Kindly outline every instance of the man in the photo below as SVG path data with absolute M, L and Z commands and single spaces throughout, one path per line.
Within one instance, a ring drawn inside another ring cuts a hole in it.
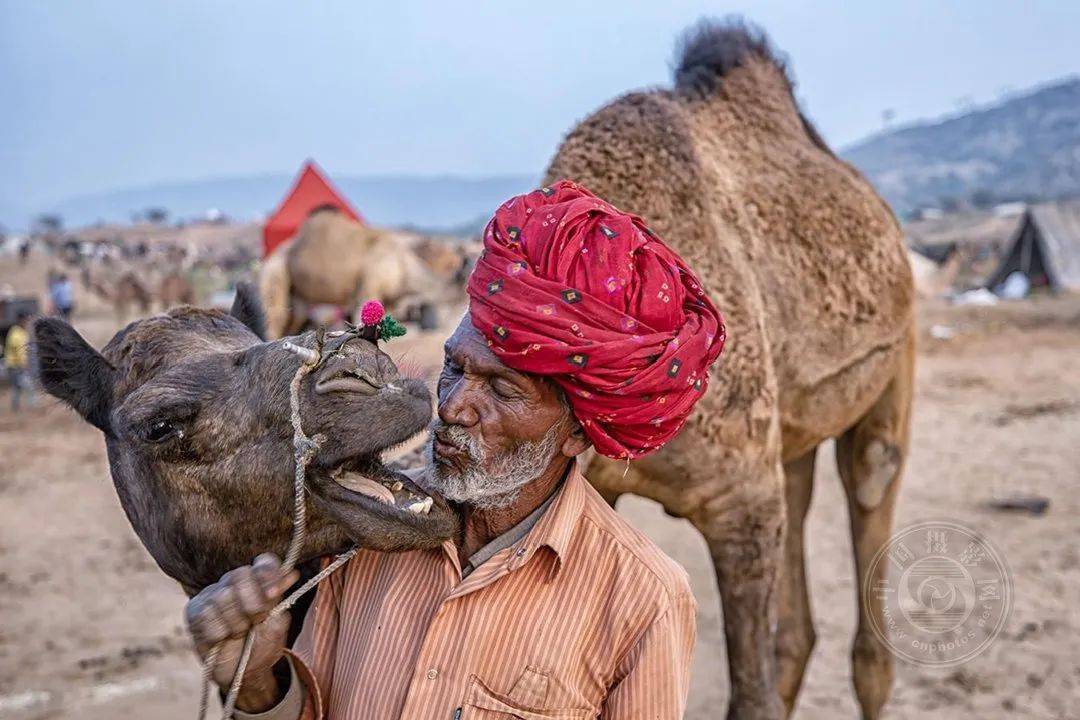
M 29 363 L 28 358 L 29 334 L 27 328 L 29 323 L 30 315 L 24 311 L 18 313 L 15 324 L 8 331 L 4 345 L 4 362 L 10 377 L 12 385 L 11 407 L 13 411 L 19 411 L 22 399 L 25 395 L 27 407 L 34 406 L 33 383 L 28 367 Z
M 70 322 L 74 304 L 74 290 L 73 285 L 69 277 L 65 273 L 61 273 L 56 276 L 55 281 L 50 282 L 49 287 L 50 298 L 56 314 L 66 321 Z
M 432 428 L 431 463 L 420 482 L 460 505 L 462 536 L 438 549 L 392 555 L 363 551 L 321 586 L 293 650 L 284 650 L 286 619 L 262 623 L 237 708 L 261 718 L 529 718 L 679 718 L 685 708 L 696 608 L 684 571 L 620 518 L 585 481 L 575 459 L 588 448 L 628 462 L 660 447 L 678 431 L 703 389 L 702 379 L 723 345 L 722 321 L 690 269 L 636 217 L 622 213 L 573 183 L 563 182 L 505 202 L 486 228 L 484 252 L 469 280 L 470 310 L 446 345 L 446 362 L 438 385 L 438 419 Z M 217 684 L 227 688 L 245 631 L 274 605 L 296 575 L 281 576 L 276 558 L 261 555 L 252 567 L 235 570 L 188 603 L 188 624 L 201 652 L 228 638 L 213 674 Z

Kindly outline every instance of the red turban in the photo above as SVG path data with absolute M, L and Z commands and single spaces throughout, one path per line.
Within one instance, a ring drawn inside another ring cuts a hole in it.
M 518 371 L 551 377 L 565 392 L 575 416 L 599 453 L 615 458 L 638 458 L 660 448 L 678 432 L 708 385 L 708 368 L 724 348 L 725 332 L 722 317 L 687 264 L 637 217 L 618 210 L 577 184 L 564 180 L 503 203 L 485 229 L 484 249 L 468 282 L 471 321 L 504 364 Z

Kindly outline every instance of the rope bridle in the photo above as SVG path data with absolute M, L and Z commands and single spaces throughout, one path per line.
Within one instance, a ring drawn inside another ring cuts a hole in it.
M 303 431 L 300 413 L 300 386 L 303 379 L 337 351 L 324 352 L 326 337 L 343 338 L 335 347 L 339 348 L 354 337 L 361 337 L 360 330 L 351 326 L 348 330 L 328 334 L 321 327 L 316 334 L 316 349 L 312 350 L 286 341 L 282 348 L 301 357 L 301 363 L 289 385 L 290 414 L 293 431 L 294 463 L 294 502 L 292 522 L 292 536 L 281 566 L 281 572 L 284 576 L 296 566 L 306 537 L 306 469 L 326 438 L 321 433 L 309 438 Z M 297 600 L 346 563 L 358 552 L 359 548 L 354 546 L 338 556 L 318 573 L 292 592 L 271 610 L 264 622 L 289 610 Z M 257 626 L 253 626 L 246 635 L 238 664 L 223 706 L 223 720 L 232 720 L 236 702 L 251 655 Z M 221 641 L 208 652 L 203 665 L 199 720 L 206 720 L 213 670 L 225 641 Z

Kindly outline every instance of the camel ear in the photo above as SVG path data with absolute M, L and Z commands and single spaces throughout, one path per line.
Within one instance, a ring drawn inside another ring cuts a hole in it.
M 234 301 L 230 311 L 231 315 L 242 322 L 246 326 L 261 340 L 266 341 L 266 317 L 257 291 L 251 283 L 241 281 L 237 286 Z
M 36 374 L 41 385 L 48 393 L 70 405 L 88 422 L 110 436 L 111 432 L 109 420 L 112 402 L 112 391 L 116 370 L 68 324 L 55 318 L 39 318 L 33 325 L 36 356 Z

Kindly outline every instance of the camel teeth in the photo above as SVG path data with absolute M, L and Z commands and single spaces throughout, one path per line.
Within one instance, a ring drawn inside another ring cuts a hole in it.
M 390 488 L 392 491 L 397 492 L 401 491 L 403 488 L 403 483 L 399 481 L 395 481 L 391 484 Z
M 409 504 L 406 508 L 408 511 L 414 514 L 428 514 L 433 504 L 433 501 L 431 497 L 426 497 L 425 499 L 416 501 Z

